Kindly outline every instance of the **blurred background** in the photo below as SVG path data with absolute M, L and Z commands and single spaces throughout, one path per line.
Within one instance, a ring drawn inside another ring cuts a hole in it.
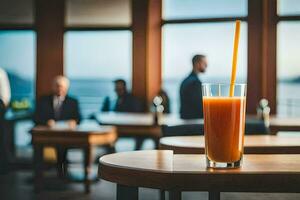
M 179 113 L 179 87 L 182 80 L 191 70 L 191 59 L 194 54 L 206 54 L 208 61 L 208 70 L 201 78 L 202 82 L 229 82 L 232 56 L 234 29 L 234 21 L 239 18 L 242 22 L 237 77 L 238 82 L 248 84 L 247 114 L 255 114 L 258 103 L 263 98 L 268 99 L 271 113 L 279 116 L 300 117 L 300 1 L 296 0 L 48 0 L 0 0 L 0 67 L 7 72 L 11 88 L 11 111 L 34 111 L 36 97 L 46 94 L 51 90 L 50 81 L 57 75 L 63 74 L 70 79 L 71 84 L 69 94 L 78 98 L 83 118 L 88 118 L 100 110 L 106 96 L 116 100 L 113 80 L 121 78 L 126 80 L 131 91 L 144 102 L 146 112 L 156 93 L 161 89 L 166 91 L 170 99 L 170 113 Z M 16 148 L 16 157 L 31 157 L 31 135 L 27 133 L 33 125 L 31 118 L 26 115 L 15 122 L 14 141 Z

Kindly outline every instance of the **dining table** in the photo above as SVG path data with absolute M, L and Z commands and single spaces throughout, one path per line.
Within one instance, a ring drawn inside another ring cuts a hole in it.
M 243 158 L 243 164 L 241 168 L 227 169 L 221 169 L 207 168 L 205 155 L 201 154 L 175 154 L 169 150 L 146 150 L 142 151 L 124 152 L 107 155 L 101 157 L 99 162 L 98 173 L 99 178 L 112 182 L 117 184 L 116 191 L 116 200 L 138 200 L 139 196 L 139 187 L 158 189 L 162 191 L 169 191 L 169 199 L 174 200 L 181 200 L 181 191 L 207 191 L 209 200 L 221 200 L 221 192 L 247 192 L 300 193 L 299 184 L 300 186 L 300 156 L 296 154 L 245 154 Z
M 45 147 L 53 147 L 56 149 L 69 149 L 71 148 L 82 149 L 84 153 L 84 157 L 83 161 L 84 167 L 84 188 L 86 193 L 90 193 L 90 184 L 89 175 L 91 170 L 92 158 L 92 148 L 101 146 L 109 148 L 110 152 L 114 152 L 114 147 L 117 137 L 116 128 L 112 126 L 99 126 L 99 124 L 93 121 L 85 120 L 81 124 L 74 127 L 70 127 L 67 122 L 61 122 L 51 127 L 49 126 L 38 126 L 34 127 L 31 131 L 32 137 L 32 142 L 34 153 L 34 181 L 35 191 L 38 192 L 43 188 L 43 174 L 44 166 L 43 151 Z M 59 172 L 62 165 L 63 158 L 57 154 L 57 166 Z
M 249 154 L 300 154 L 300 135 L 287 135 L 289 136 L 283 135 L 244 135 L 244 153 Z M 205 140 L 204 136 L 174 136 L 172 137 L 164 137 L 160 139 L 159 148 L 163 150 L 172 150 L 176 154 L 205 154 Z

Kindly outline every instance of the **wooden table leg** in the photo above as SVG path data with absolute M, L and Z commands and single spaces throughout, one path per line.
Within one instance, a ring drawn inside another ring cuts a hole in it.
M 209 191 L 209 200 L 220 200 L 220 192 L 218 191 Z
M 56 149 L 57 165 L 56 163 L 57 167 L 57 174 L 59 178 L 63 178 L 65 177 L 64 170 L 64 163 L 63 152 L 63 148 L 61 146 L 57 146 Z
M 181 200 L 181 191 L 179 190 L 170 190 L 169 193 L 169 200 Z
M 158 151 L 159 147 L 159 144 L 160 138 L 154 138 L 153 140 L 155 144 L 155 149 L 157 149 Z
M 43 185 L 43 150 L 43 146 L 41 145 L 33 145 L 34 151 L 34 188 L 35 192 L 39 192 L 42 189 Z
M 107 153 L 109 154 L 116 153 L 115 144 L 110 144 L 112 145 L 108 145 L 107 148 Z
M 142 148 L 143 142 L 144 144 L 145 138 L 143 137 L 136 137 L 135 140 L 135 150 L 141 150 Z
M 160 200 L 165 200 L 165 190 L 159 190 L 160 194 Z
M 117 187 L 117 200 L 138 200 L 138 188 L 136 187 L 132 187 L 121 185 L 118 184 Z
M 92 153 L 91 148 L 90 146 L 89 146 L 84 149 L 84 179 L 85 189 L 85 193 L 90 193 L 90 183 L 89 176 L 91 169 L 91 156 L 92 158 L 91 153 Z

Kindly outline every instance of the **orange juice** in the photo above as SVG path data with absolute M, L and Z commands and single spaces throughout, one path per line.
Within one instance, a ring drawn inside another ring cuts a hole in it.
M 246 101 L 245 97 L 203 97 L 204 122 L 205 144 L 205 148 L 206 154 L 209 160 L 216 162 L 232 163 L 240 160 L 243 154 L 243 149 L 245 121 L 245 113 Z

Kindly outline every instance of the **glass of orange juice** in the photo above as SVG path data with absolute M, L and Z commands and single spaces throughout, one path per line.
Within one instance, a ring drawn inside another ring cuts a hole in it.
M 203 98 L 204 125 L 205 145 L 205 151 L 207 162 L 207 167 L 214 168 L 233 168 L 240 167 L 241 165 L 243 154 L 244 135 L 245 123 L 246 97 L 246 84 L 233 84 L 234 94 L 230 97 L 230 84 L 203 84 L 202 88 Z

